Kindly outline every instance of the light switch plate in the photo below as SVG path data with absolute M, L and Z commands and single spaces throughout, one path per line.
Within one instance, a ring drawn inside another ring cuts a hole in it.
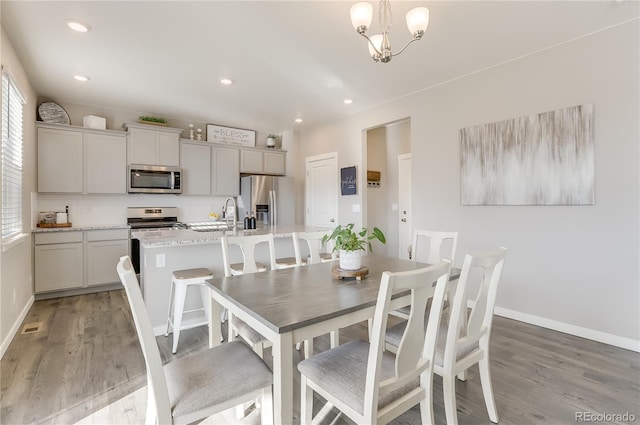
M 391 206 L 391 210 L 394 211 L 398 211 L 398 203 L 392 203 Z
M 157 254 L 156 257 L 156 267 L 159 268 L 165 267 L 166 263 L 166 258 L 165 254 Z
M 361 212 L 360 204 L 352 204 L 352 212 L 357 213 Z

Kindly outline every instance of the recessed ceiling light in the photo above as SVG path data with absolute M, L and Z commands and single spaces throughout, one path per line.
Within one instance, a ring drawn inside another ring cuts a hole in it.
M 227 78 L 220 78 L 220 83 L 224 85 L 230 85 L 234 82 L 231 79 Z
M 84 33 L 90 31 L 91 27 L 87 24 L 78 21 L 72 20 L 68 20 L 66 23 L 69 28 L 75 31 Z
M 343 100 L 344 104 L 352 104 L 353 102 L 353 100 L 351 99 L 347 99 L 349 98 Z
M 90 78 L 86 76 L 80 75 L 75 75 L 72 77 L 78 81 L 85 82 L 90 80 Z
M 302 123 L 303 121 L 303 119 L 301 118 L 296 118 L 295 121 L 297 123 Z

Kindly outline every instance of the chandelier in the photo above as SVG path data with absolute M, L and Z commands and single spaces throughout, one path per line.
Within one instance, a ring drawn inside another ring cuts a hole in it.
M 425 7 L 418 7 L 409 11 L 406 16 L 406 21 L 409 31 L 413 37 L 401 50 L 396 53 L 392 53 L 389 37 L 389 31 L 392 25 L 393 16 L 391 10 L 390 0 L 380 0 L 379 5 L 378 16 L 382 33 L 370 37 L 365 34 L 371 24 L 373 12 L 373 7 L 370 3 L 364 2 L 360 2 L 353 5 L 350 10 L 350 14 L 352 23 L 357 32 L 368 40 L 369 47 L 369 51 L 374 61 L 386 63 L 390 61 L 392 57 L 400 54 L 413 42 L 421 39 L 428 25 L 429 19 L 429 10 Z

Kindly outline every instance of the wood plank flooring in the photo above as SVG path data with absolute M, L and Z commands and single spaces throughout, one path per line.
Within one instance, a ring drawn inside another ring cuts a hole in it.
M 17 335 L 0 363 L 0 424 L 56 424 L 143 423 L 146 400 L 145 367 L 124 291 L 118 290 L 35 302 L 24 323 L 43 322 L 41 331 L 31 334 Z M 635 422 L 640 422 L 640 354 L 500 317 L 495 317 L 491 346 L 492 380 L 501 424 L 575 424 L 577 412 L 635 415 Z M 461 425 L 490 424 L 484 405 L 477 366 L 473 366 L 466 382 L 457 381 L 458 418 Z M 164 362 L 207 348 L 206 327 L 182 331 L 177 355 L 171 355 L 172 336 L 157 338 Z M 445 423 L 441 379 L 434 376 L 434 404 L 437 424 Z M 361 324 L 342 330 L 342 342 L 355 338 L 366 338 L 366 327 Z M 396 420 L 392 424 L 420 424 L 419 410 L 415 408 Z M 218 415 L 206 423 L 234 423 L 231 415 Z M 316 349 L 320 351 L 328 348 L 328 338 L 316 338 Z M 350 424 L 348 420 L 341 418 L 335 423 Z M 264 358 L 270 363 L 270 350 Z M 296 351 L 294 361 L 301 359 Z M 627 423 L 613 420 L 608 423 Z

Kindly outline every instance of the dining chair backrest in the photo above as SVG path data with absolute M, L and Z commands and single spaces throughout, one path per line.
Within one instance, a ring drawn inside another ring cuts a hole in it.
M 148 391 L 153 392 L 152 396 L 155 401 L 156 417 L 160 424 L 172 423 L 172 419 L 168 389 L 161 358 L 149 316 L 145 305 L 137 278 L 129 256 L 122 256 L 117 265 L 117 271 L 121 281 L 124 286 L 131 309 L 136 329 L 146 364 L 148 383 Z
M 465 256 L 459 280 L 454 297 L 450 315 L 444 356 L 445 362 L 455 362 L 457 347 L 463 344 L 467 346 L 475 343 L 485 336 L 489 336 L 491 328 L 497 293 L 498 286 L 501 276 L 507 251 L 506 247 L 500 247 L 498 250 L 483 254 Z M 467 313 L 467 301 L 471 278 L 476 278 L 480 280 L 479 287 L 472 310 L 469 314 L 466 329 L 461 329 Z
M 322 239 L 327 233 L 319 230 L 318 232 L 293 232 L 294 248 L 296 251 L 296 258 L 301 258 L 301 246 L 300 241 L 304 241 L 309 252 L 309 256 L 307 260 L 307 264 L 315 264 L 321 262 L 320 251 L 322 244 Z
M 465 380 L 467 369 L 478 362 L 483 394 L 490 420 L 496 424 L 499 420 L 492 388 L 490 364 L 489 342 L 498 286 L 501 276 L 507 251 L 503 246 L 495 251 L 484 254 L 465 256 L 459 280 L 453 297 L 443 354 L 438 352 L 434 372 L 443 377 L 443 388 L 446 420 L 448 424 L 457 425 L 456 393 L 455 388 L 456 375 Z M 479 287 L 471 313 L 467 316 L 467 299 L 471 280 L 480 279 Z
M 416 229 L 413 234 L 411 259 L 415 261 L 425 262 L 430 264 L 434 264 L 445 259 L 450 260 L 452 267 L 455 260 L 458 232 L 433 231 Z M 445 253 L 442 245 L 446 245 L 449 248 Z M 428 250 L 425 256 L 424 250 Z
M 433 362 L 445 291 L 450 269 L 449 261 L 442 261 L 431 266 L 403 272 L 384 272 L 381 279 L 380 289 L 375 310 L 371 332 L 364 400 L 364 417 L 376 418 L 379 399 L 417 378 L 428 379 L 428 383 L 421 382 L 423 388 L 431 385 Z M 385 335 L 392 294 L 407 290 L 411 292 L 411 311 L 395 357 L 395 376 L 380 383 L 381 362 L 385 343 Z M 429 299 L 432 299 L 429 316 L 429 320 L 425 333 L 424 320 Z M 387 423 L 386 418 L 377 417 L 380 422 Z M 403 409 L 398 404 L 397 409 Z
M 243 257 L 243 274 L 254 273 L 258 272 L 255 255 L 256 246 L 261 243 L 267 243 L 269 254 L 269 270 L 276 270 L 276 262 L 273 233 L 262 235 L 236 236 L 223 236 L 221 239 L 221 244 L 223 259 L 225 276 L 232 276 L 229 245 L 235 245 L 239 246 Z

